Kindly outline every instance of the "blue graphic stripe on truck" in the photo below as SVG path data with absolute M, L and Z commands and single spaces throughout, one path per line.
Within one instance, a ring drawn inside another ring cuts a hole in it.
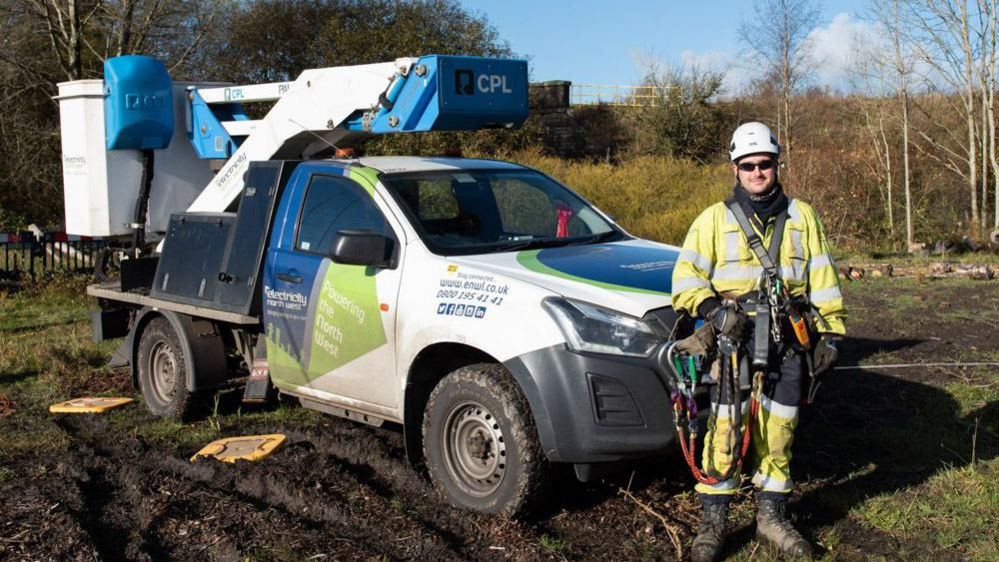
M 679 252 L 665 249 L 618 244 L 599 244 L 586 246 L 575 246 L 525 251 L 518 254 L 517 259 L 522 266 L 533 271 L 617 291 L 661 295 L 670 295 L 672 271 Z

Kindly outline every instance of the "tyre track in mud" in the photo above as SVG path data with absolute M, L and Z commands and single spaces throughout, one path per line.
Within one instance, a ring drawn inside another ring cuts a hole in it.
M 22 485 L 18 486 L 15 493 L 4 494 L 4 520 L 0 529 L 0 560 L 18 560 L 35 559 L 40 551 L 49 552 L 53 559 L 88 561 L 97 560 L 96 549 L 89 533 L 82 523 L 83 502 L 77 486 L 67 479 L 60 478 L 59 472 L 65 472 L 67 468 L 63 463 L 43 472 L 22 474 Z
M 295 530 L 297 534 L 327 536 L 332 533 L 342 542 L 348 542 L 352 556 L 392 557 L 383 545 L 381 538 L 368 531 L 378 531 L 382 526 L 360 523 L 365 514 L 343 509 L 334 498 L 331 505 L 321 499 L 307 500 L 301 489 L 296 494 L 293 475 L 278 476 L 246 462 L 235 468 L 209 461 L 191 464 L 187 461 L 144 446 L 140 441 L 134 441 L 132 449 L 107 444 L 116 442 L 98 420 L 75 417 L 60 424 L 80 442 L 81 464 L 95 466 L 87 469 L 90 476 L 96 473 L 107 483 L 99 496 L 120 495 L 131 496 L 128 492 L 140 488 L 134 466 L 146 474 L 142 493 L 130 499 L 131 513 L 109 514 L 103 505 L 94 505 L 90 510 L 104 526 L 111 524 L 110 534 L 117 534 L 114 524 L 125 517 L 139 520 L 140 537 L 133 530 L 127 543 L 121 539 L 106 542 L 107 527 L 97 527 L 91 534 L 95 542 L 110 548 L 109 553 L 122 553 L 129 559 L 140 559 L 150 554 L 139 545 L 154 544 L 169 551 L 171 544 L 143 519 L 142 497 L 169 497 L 159 509 L 170 509 L 157 519 L 186 536 L 193 530 L 180 521 L 201 519 L 205 515 L 225 507 L 241 515 L 246 509 L 268 514 L 267 521 L 257 521 L 267 528 L 274 527 Z M 461 555 L 438 548 L 424 553 L 430 556 L 457 558 Z M 239 559 L 242 549 L 230 544 L 231 555 L 221 559 Z M 267 539 L 265 530 L 260 537 L 264 543 Z M 190 497 L 199 497 L 202 501 L 190 501 Z M 371 506 L 365 506 L 365 511 L 374 511 Z
M 434 533 L 446 537 L 464 559 L 509 557 L 535 559 L 544 556 L 537 543 L 537 531 L 529 524 L 461 510 L 447 504 L 427 478 L 412 467 L 406 458 L 401 434 L 333 419 L 331 426 L 320 430 L 290 431 L 287 435 L 311 443 L 319 453 L 334 459 L 357 479 L 383 494 L 390 501 L 403 500 L 403 513 L 417 520 Z
M 539 554 L 530 527 L 467 514 L 441 504 L 429 484 L 407 465 L 399 441 L 382 430 L 361 431 L 348 427 L 306 432 L 273 427 L 256 429 L 287 434 L 290 441 L 284 450 L 264 463 L 240 463 L 236 466 L 210 461 L 194 463 L 146 445 L 142 440 L 112 435 L 99 418 L 64 418 L 57 423 L 73 438 L 71 453 L 82 472 L 74 476 L 84 507 L 77 516 L 101 559 L 187 558 L 193 556 L 232 560 L 284 541 L 297 553 L 317 552 L 349 557 L 463 559 L 503 556 L 535 557 Z M 490 545 L 503 544 L 504 551 L 489 550 Z

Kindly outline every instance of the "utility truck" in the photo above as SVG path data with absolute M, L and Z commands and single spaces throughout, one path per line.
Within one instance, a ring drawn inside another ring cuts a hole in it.
M 336 148 L 366 135 L 521 126 L 529 111 L 526 61 L 452 56 L 405 58 L 390 63 L 308 70 L 292 82 L 245 86 L 173 83 L 162 64 L 147 57 L 129 56 L 107 60 L 104 79 L 60 83 L 67 232 L 121 241 L 120 279 L 87 287 L 100 308 L 92 313 L 95 340 L 125 338 L 112 361 L 129 369 L 150 413 L 185 420 L 216 390 L 242 386 L 245 401 L 266 401 L 278 393 L 320 411 L 375 425 L 400 424 L 410 460 L 424 466 L 453 505 L 482 512 L 518 514 L 539 494 L 553 463 L 569 463 L 584 482 L 616 463 L 662 452 L 674 438 L 663 350 L 678 321 L 670 306 L 670 277 L 678 249 L 631 236 L 596 207 L 544 173 L 513 163 L 476 159 L 404 157 L 336 157 Z M 243 107 L 256 101 L 273 103 L 263 119 L 251 120 Z

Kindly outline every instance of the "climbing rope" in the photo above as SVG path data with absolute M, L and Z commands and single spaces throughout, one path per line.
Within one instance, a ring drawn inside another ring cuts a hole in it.
M 683 456 L 696 481 L 709 485 L 715 485 L 730 479 L 740 470 L 750 444 L 753 425 L 759 413 L 762 388 L 762 372 L 757 373 L 753 381 L 746 427 L 743 433 L 741 426 L 742 407 L 741 400 L 737 400 L 741 390 L 738 382 L 739 364 L 737 350 L 728 355 L 729 364 L 722 360 L 719 385 L 728 384 L 728 401 L 733 403 L 724 405 L 732 410 L 732 428 L 736 435 L 736 443 L 741 441 L 738 453 L 726 472 L 718 476 L 704 474 L 697 465 L 696 458 L 697 441 L 699 430 L 696 401 L 694 397 L 696 388 L 700 381 L 699 364 L 704 359 L 687 354 L 677 354 L 675 348 L 678 342 L 674 342 L 667 351 L 667 361 L 673 371 L 677 386 L 671 393 L 674 421 Z M 721 388 L 719 387 L 715 408 L 721 409 Z

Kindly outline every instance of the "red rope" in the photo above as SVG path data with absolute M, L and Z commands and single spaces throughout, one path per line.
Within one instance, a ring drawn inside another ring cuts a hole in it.
M 678 423 L 676 427 L 683 455 L 686 462 L 696 480 L 707 485 L 716 485 L 731 478 L 741 467 L 750 445 L 752 429 L 760 408 L 760 403 L 754 392 L 750 401 L 749 418 L 743 435 L 739 454 L 735 461 L 724 474 L 719 477 L 704 475 L 697 466 L 695 458 L 697 435 L 688 435 L 687 429 Z M 682 397 L 678 396 L 674 401 L 674 410 L 685 412 L 689 416 L 690 412 L 683 402 Z M 681 418 L 677 415 L 678 422 Z

